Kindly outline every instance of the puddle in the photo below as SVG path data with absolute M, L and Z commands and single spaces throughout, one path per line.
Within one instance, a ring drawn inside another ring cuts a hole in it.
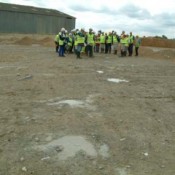
M 47 144 L 43 145 L 35 146 L 34 149 L 40 150 L 48 153 L 53 151 L 57 152 L 58 159 L 61 160 L 65 160 L 71 157 L 74 157 L 78 152 L 83 151 L 86 155 L 94 157 L 97 157 L 97 153 L 93 145 L 83 137 L 81 136 L 66 136 L 52 141 Z
M 111 78 L 106 79 L 111 82 L 117 83 L 124 82 L 130 82 L 126 80 Z
M 49 73 L 39 73 L 34 75 L 42 76 L 51 77 L 55 76 L 55 74 Z
M 102 157 L 107 158 L 109 157 L 109 149 L 108 145 L 104 144 L 105 145 L 101 145 L 99 151 L 99 153 Z
M 78 100 L 64 100 L 60 101 L 51 103 L 48 103 L 48 105 L 62 105 L 66 104 L 73 108 L 78 107 L 83 107 L 81 108 L 85 107 L 85 102 Z
M 125 168 L 116 168 L 116 171 L 117 175 L 128 175 L 128 174 Z
M 58 101 L 62 99 L 61 97 L 55 97 L 54 99 L 44 100 L 41 101 L 46 102 L 48 101 L 49 103 L 53 103 Z
M 13 74 L 6 74 L 4 75 L 0 75 L 0 77 L 5 77 L 12 76 L 16 76 Z
M 97 73 L 101 74 L 105 73 L 102 71 L 97 71 Z
M 55 76 L 55 74 L 49 73 L 44 73 L 41 75 L 49 77 Z
M 0 69 L 9 68 L 16 68 L 18 66 L 0 66 Z
M 22 67 L 18 67 L 17 69 L 18 71 L 29 68 L 24 66 Z
M 93 94 L 95 95 L 90 95 L 85 99 L 87 100 L 76 100 L 72 99 L 62 100 L 61 101 L 59 97 L 55 99 L 52 99 L 48 100 L 48 101 L 47 105 L 51 106 L 55 106 L 57 105 L 61 107 L 65 106 L 66 105 L 67 105 L 72 108 L 78 108 L 76 107 L 82 108 L 86 108 L 91 110 L 95 110 L 97 108 L 94 106 L 90 104 L 93 103 L 93 98 L 94 98 L 100 94 Z
M 17 79 L 18 81 L 25 80 L 29 80 L 33 78 L 33 75 L 25 75 L 27 76 Z

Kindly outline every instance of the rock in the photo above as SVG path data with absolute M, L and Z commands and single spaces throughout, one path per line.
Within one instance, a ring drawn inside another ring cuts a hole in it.
M 105 168 L 103 166 L 99 166 L 98 169 L 101 170 Z
M 43 160 L 47 160 L 51 158 L 48 156 L 41 159 L 43 162 Z
M 120 141 L 122 141 L 126 140 L 126 138 L 121 138 Z
M 27 75 L 24 77 L 17 80 L 19 81 L 24 80 L 28 80 L 33 78 L 33 76 L 31 75 Z
M 99 150 L 99 154 L 104 158 L 108 158 L 109 156 L 109 146 L 105 144 L 104 144 L 100 146 Z
M 39 142 L 39 138 L 36 137 L 35 140 L 37 142 Z
M 22 156 L 20 159 L 21 162 L 25 160 L 24 159 Z
M 22 171 L 27 172 L 27 168 L 26 167 L 22 167 Z
M 145 156 L 149 156 L 148 155 L 147 151 L 146 153 L 144 153 Z
M 63 151 L 64 147 L 62 145 L 58 145 L 60 146 L 55 147 L 55 149 L 58 153 L 59 152 Z

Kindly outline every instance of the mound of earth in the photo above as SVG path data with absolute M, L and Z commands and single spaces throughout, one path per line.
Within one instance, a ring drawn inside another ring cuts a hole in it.
M 142 38 L 142 46 L 147 46 L 156 47 L 171 48 L 175 48 L 175 40 L 165 39 L 161 38 L 163 39 L 159 38 L 145 37 L 146 38 Z
M 30 45 L 38 43 L 36 42 L 38 41 L 27 36 L 24 37 L 14 42 L 14 44 L 25 45 Z

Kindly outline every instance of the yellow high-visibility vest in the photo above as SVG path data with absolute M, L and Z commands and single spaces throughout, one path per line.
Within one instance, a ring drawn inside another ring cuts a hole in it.
M 124 42 L 125 46 L 129 46 L 129 37 L 125 37 L 124 40 Z
M 132 35 L 130 36 L 129 37 L 130 43 L 133 43 L 134 41 L 134 36 Z
M 85 37 L 84 37 L 77 35 L 76 40 L 77 38 L 77 43 L 80 44 L 84 43 L 85 41 Z
M 112 36 L 110 35 L 108 35 L 107 43 L 112 43 Z
M 105 43 L 105 35 L 100 35 L 100 43 L 103 44 Z
M 54 41 L 57 42 L 59 42 L 59 35 L 58 33 L 55 37 Z
M 118 43 L 118 40 L 116 35 L 114 35 L 113 38 L 113 43 Z
M 61 33 L 59 33 L 59 44 L 61 47 L 64 43 L 64 40 L 61 40 L 60 37 Z
M 68 45 L 71 46 L 72 44 L 72 38 L 70 36 L 69 39 Z
M 90 44 L 94 44 L 94 34 L 89 34 L 88 32 L 87 37 L 87 42 Z

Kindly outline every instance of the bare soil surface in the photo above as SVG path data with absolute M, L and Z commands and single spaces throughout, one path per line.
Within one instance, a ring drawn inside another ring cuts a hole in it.
M 83 59 L 76 59 L 74 54 L 67 55 L 63 59 L 56 54 L 53 40 L 55 36 L 15 35 L 0 35 L 0 104 L 1 108 L 0 113 L 0 175 L 119 175 L 175 175 L 175 168 L 174 164 L 175 160 L 175 49 L 151 47 L 142 46 L 140 49 L 140 57 L 127 57 L 123 58 L 110 54 L 103 54 L 95 53 L 95 58 L 89 58 L 83 54 Z

